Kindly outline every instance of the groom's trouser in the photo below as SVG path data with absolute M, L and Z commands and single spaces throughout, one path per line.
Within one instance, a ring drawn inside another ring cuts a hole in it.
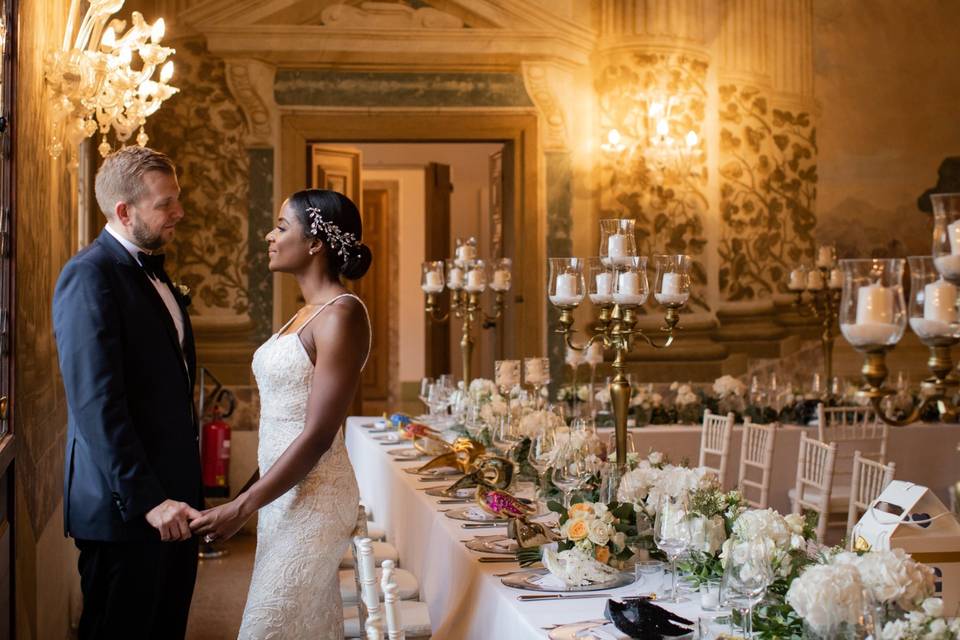
M 79 640 L 140 639 L 174 640 L 184 638 L 197 571 L 198 543 L 195 538 L 184 542 L 111 542 L 75 540 L 80 552 L 79 561 L 83 606 L 79 629 Z

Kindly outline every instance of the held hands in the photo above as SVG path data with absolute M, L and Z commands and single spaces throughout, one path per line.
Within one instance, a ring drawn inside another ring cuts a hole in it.
M 179 541 L 188 540 L 192 535 L 190 527 L 190 521 L 201 517 L 201 513 L 183 502 L 167 499 L 149 511 L 145 517 L 148 523 L 159 531 L 162 541 Z
M 189 526 L 194 534 L 203 536 L 206 542 L 226 540 L 235 535 L 252 514 L 245 506 L 244 493 L 235 499 L 222 505 L 203 511 L 196 519 L 192 519 Z

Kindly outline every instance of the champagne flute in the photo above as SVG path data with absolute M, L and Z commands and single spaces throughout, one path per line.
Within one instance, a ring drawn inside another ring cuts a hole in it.
M 685 494 L 679 497 L 665 496 L 660 500 L 655 518 L 654 531 L 654 541 L 658 548 L 665 553 L 671 564 L 672 581 L 670 598 L 664 602 L 677 603 L 683 602 L 687 599 L 679 597 L 677 593 L 677 558 L 688 550 L 691 544 L 691 537 L 689 526 L 688 498 Z
M 532 438 L 528 454 L 528 460 L 532 467 L 537 471 L 538 477 L 538 485 L 541 495 L 546 494 L 545 481 L 545 474 L 549 468 L 554 456 L 557 442 L 555 429 L 547 427 L 540 431 Z
M 571 495 L 585 483 L 590 475 L 582 451 L 575 449 L 568 443 L 559 454 L 560 460 L 556 463 L 552 471 L 552 479 L 554 483 L 563 493 L 563 504 L 565 508 L 569 508 L 571 503 Z
M 766 556 L 765 550 L 762 546 L 750 543 L 745 553 L 734 553 L 728 560 L 722 580 L 724 594 L 727 601 L 738 605 L 741 615 L 741 627 L 745 638 L 752 637 L 752 618 L 754 606 L 761 601 L 772 580 L 772 571 Z
M 434 382 L 432 378 L 424 377 L 421 381 L 419 396 L 420 401 L 423 402 L 429 411 L 430 407 L 429 400 L 430 390 Z

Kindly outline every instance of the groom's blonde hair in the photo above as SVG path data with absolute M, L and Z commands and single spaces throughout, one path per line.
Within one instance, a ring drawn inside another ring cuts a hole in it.
M 115 209 L 118 202 L 136 204 L 147 192 L 142 178 L 147 172 L 156 171 L 169 175 L 175 175 L 176 171 L 172 160 L 167 155 L 149 148 L 135 145 L 122 148 L 106 157 L 95 178 L 95 193 L 97 202 L 101 210 L 108 220 L 114 217 Z

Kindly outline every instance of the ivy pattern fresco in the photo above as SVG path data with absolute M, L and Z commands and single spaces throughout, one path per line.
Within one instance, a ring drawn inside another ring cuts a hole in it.
M 206 316 L 232 316 L 250 314 L 248 272 L 248 193 L 249 157 L 243 142 L 245 123 L 240 109 L 228 89 L 223 60 L 208 54 L 201 39 L 177 41 L 175 85 L 181 89 L 148 122 L 149 144 L 171 156 L 177 166 L 182 190 L 181 201 L 186 214 L 179 224 L 175 240 L 169 252 L 172 264 L 171 277 L 190 287 L 192 292 L 191 314 Z
M 688 309 L 710 311 L 706 296 L 708 277 L 704 262 L 707 242 L 703 222 L 708 203 L 705 193 L 707 185 L 706 151 L 702 143 L 707 96 L 706 81 L 708 66 L 706 61 L 686 54 L 670 53 L 634 53 L 606 65 L 595 84 L 601 105 L 601 129 L 604 135 L 613 127 L 621 133 L 625 144 L 623 150 L 602 152 L 599 168 L 601 183 L 601 214 L 603 218 L 618 217 L 636 219 L 639 254 L 651 256 L 657 253 L 688 254 L 693 258 L 691 298 Z M 688 131 L 694 131 L 699 138 L 695 154 L 686 159 L 661 161 L 645 153 L 653 133 L 647 114 L 646 100 L 657 93 L 674 97 L 670 109 L 670 135 L 682 143 Z
M 772 108 L 769 99 L 757 88 L 724 85 L 719 88 L 720 102 L 720 186 L 722 233 L 718 249 L 720 259 L 719 284 L 722 297 L 730 302 L 765 298 L 777 292 L 785 292 L 787 275 L 793 267 L 803 262 L 810 263 L 814 253 L 815 203 L 817 190 L 816 131 L 809 113 Z

